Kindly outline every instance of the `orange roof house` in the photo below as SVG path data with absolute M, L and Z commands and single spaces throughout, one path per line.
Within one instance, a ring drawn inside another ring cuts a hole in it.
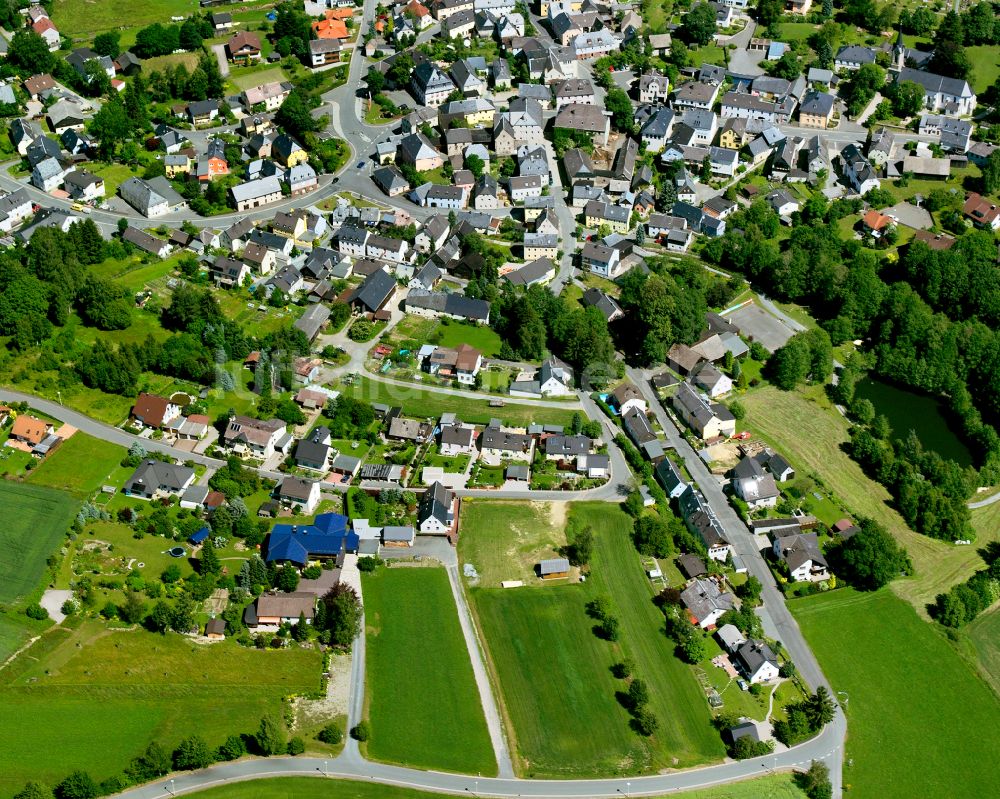
M 889 216 L 881 213 L 875 209 L 870 209 L 865 214 L 862 221 L 865 227 L 873 231 L 879 231 L 893 224 L 893 219 Z
M 353 16 L 353 8 L 339 8 L 335 9 L 326 10 L 324 16 L 326 20 L 339 19 L 345 20 Z
M 411 0 L 404 8 L 404 13 L 408 12 L 412 14 L 415 18 L 420 19 L 431 14 L 428 8 L 416 0 Z
M 39 444 L 48 435 L 49 427 L 48 423 L 35 417 L 28 415 L 22 415 L 17 418 L 14 423 L 11 430 L 11 437 L 35 445 Z
M 333 39 L 344 40 L 348 38 L 348 32 L 346 24 L 343 20 L 337 19 L 326 19 L 313 22 L 311 26 L 319 39 Z

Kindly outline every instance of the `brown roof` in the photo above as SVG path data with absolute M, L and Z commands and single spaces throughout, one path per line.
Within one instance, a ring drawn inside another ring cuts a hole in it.
M 303 613 L 307 619 L 313 618 L 316 598 L 313 593 L 298 592 L 290 594 L 262 595 L 257 600 L 257 619 L 264 617 L 275 617 L 294 618 Z
M 623 405 L 629 401 L 634 399 L 643 400 L 643 396 L 633 384 L 626 382 L 617 387 L 612 394 L 619 406 Z
M 987 199 L 976 193 L 971 193 L 965 203 L 963 209 L 964 213 L 975 221 L 981 224 L 991 224 L 1000 214 L 1000 206 L 991 202 Z
M 948 250 L 953 246 L 956 240 L 952 237 L 945 234 L 936 234 L 932 232 L 923 230 L 918 230 L 914 237 L 914 241 L 920 241 L 924 243 L 933 250 Z
M 54 79 L 48 74 L 36 74 L 24 81 L 24 85 L 29 94 L 34 95 L 48 89 L 54 88 L 55 84 Z
M 255 35 L 245 31 L 241 31 L 230 38 L 226 45 L 230 53 L 235 53 L 245 48 L 249 48 L 259 51 L 261 47 L 260 39 Z
M 218 491 L 210 491 L 202 504 L 207 508 L 214 508 L 221 507 L 225 501 L 225 495 Z
M 142 419 L 144 424 L 154 427 L 161 427 L 167 420 L 165 416 L 170 403 L 168 399 L 157 395 L 146 393 L 140 393 L 133 407 L 132 412 L 133 417 Z
M 46 437 L 49 425 L 48 423 L 35 417 L 28 415 L 22 415 L 17 418 L 14 423 L 11 430 L 11 436 L 24 440 L 32 444 L 38 444 Z

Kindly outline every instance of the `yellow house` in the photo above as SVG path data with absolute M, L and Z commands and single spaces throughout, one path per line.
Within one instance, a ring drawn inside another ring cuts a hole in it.
M 191 167 L 191 161 L 186 155 L 174 154 L 169 154 L 164 157 L 165 174 L 167 178 L 172 178 L 180 174 L 189 174 Z
M 297 142 L 286 134 L 282 134 L 275 139 L 272 145 L 272 155 L 282 164 L 287 167 L 291 167 L 304 162 L 308 161 L 308 152 Z
M 491 107 L 486 107 L 469 112 L 464 115 L 465 122 L 471 127 L 486 125 L 492 126 L 495 113 L 495 108 Z
M 584 213 L 586 227 L 593 229 L 599 228 L 603 225 L 607 225 L 613 232 L 624 235 L 629 232 L 629 210 L 622 206 L 615 206 L 594 200 L 590 200 L 586 205 Z
M 739 149 L 742 145 L 740 139 L 734 130 L 725 130 L 720 134 L 719 145 L 720 146 L 727 149 Z

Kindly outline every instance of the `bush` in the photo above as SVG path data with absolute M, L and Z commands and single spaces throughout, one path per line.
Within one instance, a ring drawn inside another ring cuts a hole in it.
M 360 742 L 364 742 L 370 739 L 370 728 L 369 724 L 365 719 L 353 727 L 350 732 L 352 738 Z
M 49 619 L 49 615 L 48 611 L 37 603 L 30 603 L 25 609 L 25 614 L 30 618 L 37 620 Z
M 343 739 L 343 734 L 339 726 L 335 723 L 330 723 L 320 731 L 317 737 L 321 742 L 333 745 L 339 744 Z
M 361 572 L 374 572 L 378 567 L 384 563 L 382 559 L 376 556 L 367 556 L 358 558 L 357 563 L 358 570 Z
M 300 737 L 296 736 L 289 740 L 287 746 L 287 754 L 295 756 L 298 755 L 303 754 L 305 750 L 305 741 Z

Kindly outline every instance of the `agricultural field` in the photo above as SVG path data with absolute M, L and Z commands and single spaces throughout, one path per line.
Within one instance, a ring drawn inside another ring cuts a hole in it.
M 346 780 L 324 780 L 306 777 L 266 779 L 215 788 L 193 794 L 202 799 L 443 799 L 446 795 L 405 788 Z M 791 775 L 777 774 L 769 776 L 708 789 L 669 794 L 687 799 L 801 799 L 805 795 L 794 785 Z
M 976 548 L 1000 537 L 998 525 L 978 522 L 979 517 L 993 518 L 982 510 L 973 512 L 973 522 L 979 534 L 975 547 L 960 547 L 912 532 L 891 505 L 888 491 L 866 475 L 855 461 L 840 448 L 848 439 L 848 422 L 838 414 L 820 388 L 813 387 L 787 393 L 766 385 L 748 392 L 741 400 L 747 412 L 743 425 L 784 453 L 802 474 L 814 474 L 855 514 L 872 517 L 884 525 L 909 552 L 916 570 L 915 577 L 893 582 L 892 589 L 926 617 L 926 606 L 936 595 L 968 577 L 984 564 Z
M 366 612 L 366 654 L 368 714 L 373 731 L 366 752 L 375 759 L 406 764 L 419 768 L 495 775 L 497 768 L 472 669 L 447 576 L 444 568 L 382 568 L 376 573 L 362 575 Z
M 150 3 L 139 0 L 94 0 L 82 3 L 77 0 L 53 0 L 51 8 L 52 20 L 60 30 L 71 36 L 93 35 L 102 31 L 120 29 L 124 20 L 134 26 L 144 26 L 155 22 L 168 23 L 171 16 L 187 16 L 200 10 L 196 0 L 160 0 L 156 3 Z
M 943 637 L 890 590 L 864 595 L 847 589 L 788 602 L 834 690 L 846 692 L 848 726 L 847 757 L 854 762 L 845 768 L 844 782 L 852 797 L 890 799 L 917 796 L 988 796 L 1000 793 L 1000 773 L 982 765 L 996 758 L 995 720 L 1000 712 L 1000 701 Z M 906 757 L 886 757 L 886 752 L 905 752 Z
M 640 560 L 629 538 L 631 521 L 618 507 L 599 503 L 569 505 L 569 517 L 548 525 L 536 542 L 521 533 L 514 562 L 529 557 L 533 546 L 545 554 L 564 525 L 593 528 L 596 546 L 587 583 L 543 585 L 533 576 L 529 587 L 514 589 L 470 588 L 471 597 L 483 632 L 511 737 L 515 743 L 516 764 L 524 776 L 577 777 L 647 772 L 669 766 L 684 767 L 722 758 L 723 746 L 710 723 L 709 707 L 690 669 L 674 657 L 672 643 L 662 634 L 662 616 L 652 603 L 653 590 L 642 572 Z M 626 685 L 612 677 L 610 667 L 627 656 L 635 662 L 635 673 L 650 686 L 651 709 L 661 721 L 661 728 L 652 738 L 643 738 L 632 731 L 626 711 L 615 697 Z M 621 638 L 614 644 L 596 637 L 585 603 L 599 595 L 608 596 L 621 623 Z M 503 503 L 491 503 L 483 513 L 472 504 L 473 520 L 491 533 L 502 534 L 508 529 Z M 503 566 L 504 551 L 474 531 L 471 545 L 487 573 Z M 468 517 L 463 522 L 462 541 L 470 538 Z M 580 735 L 587 730 L 601 729 L 601 736 Z M 463 560 L 475 558 L 463 551 Z
M 485 588 L 497 588 L 503 580 L 537 581 L 535 567 L 540 560 L 558 556 L 558 550 L 567 544 L 563 528 L 565 524 L 567 503 L 556 502 L 495 501 L 476 498 L 463 500 L 458 554 L 462 563 L 472 563 L 479 575 L 478 585 Z
M 230 735 L 255 731 L 263 714 L 280 716 L 283 696 L 319 690 L 322 660 L 318 651 L 301 649 L 274 651 L 247 649 L 229 641 L 205 647 L 173 633 L 163 636 L 142 631 L 112 631 L 99 622 L 72 619 L 51 631 L 0 674 L 0 744 L 7 764 L 0 773 L 0 795 L 11 795 L 31 778 L 53 785 L 74 769 L 85 769 L 98 781 L 118 773 L 154 739 L 171 749 L 185 737 L 197 733 L 213 747 Z
M 77 432 L 61 444 L 61 445 L 28 475 L 27 481 L 33 484 L 63 489 L 83 498 L 102 486 L 110 474 L 118 468 L 127 451 L 121 446 L 93 437 L 81 432 Z
M 0 603 L 11 603 L 36 589 L 46 568 L 46 562 L 66 533 L 77 505 L 72 495 L 47 488 L 4 481 L 0 483 L 0 513 L 6 520 L 0 531 L 0 548 L 5 554 L 0 560 Z
M 455 412 L 465 423 L 484 424 L 496 416 L 511 426 L 525 426 L 533 422 L 568 426 L 572 421 L 574 411 L 570 408 L 566 409 L 543 407 L 521 404 L 505 399 L 504 407 L 489 407 L 488 400 L 437 392 L 433 392 L 410 386 L 386 383 L 361 376 L 350 385 L 341 384 L 334 387 L 348 396 L 371 403 L 381 403 L 401 406 L 405 415 L 420 418 L 438 418 L 442 413 Z

